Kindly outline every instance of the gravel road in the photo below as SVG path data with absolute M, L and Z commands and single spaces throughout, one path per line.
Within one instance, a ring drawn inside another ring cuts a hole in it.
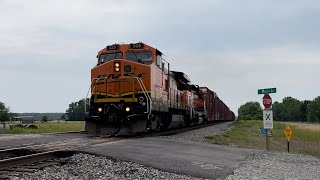
M 261 152 L 254 155 L 250 157 L 243 163 L 241 167 L 235 170 L 233 175 L 229 175 L 226 179 L 228 180 L 239 179 L 264 179 L 268 180 L 273 179 L 277 180 L 280 179 L 296 180 L 301 179 L 308 179 L 313 180 L 320 179 L 320 160 L 314 157 L 303 155 L 292 154 L 284 153 L 279 153 Z

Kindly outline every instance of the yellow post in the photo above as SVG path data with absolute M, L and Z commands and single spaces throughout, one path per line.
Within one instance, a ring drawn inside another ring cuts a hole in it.
M 284 131 L 287 141 L 287 146 L 288 154 L 290 151 L 290 146 L 289 142 L 292 135 L 292 131 L 290 126 L 288 123 L 285 128 L 285 131 Z

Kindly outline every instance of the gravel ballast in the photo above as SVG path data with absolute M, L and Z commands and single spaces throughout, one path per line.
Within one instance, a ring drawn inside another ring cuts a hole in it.
M 108 180 L 139 179 L 187 179 L 185 180 L 194 179 L 200 179 L 194 177 L 172 173 L 166 172 L 131 162 L 126 162 L 110 160 L 105 157 L 101 157 L 85 154 L 80 153 L 68 158 L 68 163 L 61 166 L 57 166 L 47 167 L 32 174 L 22 174 L 16 177 L 12 177 L 12 179 L 26 179 L 24 180 L 33 179 L 44 179 L 48 180 L 59 179 L 66 179 L 70 180 L 77 179 L 91 180 L 94 179 L 105 180 L 110 179 Z
M 188 141 L 203 142 L 207 142 L 206 138 L 204 137 L 221 134 L 227 131 L 233 127 L 232 122 L 225 122 L 227 123 L 223 123 L 210 126 L 199 129 L 197 129 L 181 133 L 168 136 L 163 136 L 169 138 L 173 138 Z

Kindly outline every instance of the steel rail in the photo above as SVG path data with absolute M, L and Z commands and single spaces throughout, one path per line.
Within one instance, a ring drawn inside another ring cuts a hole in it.
M 6 149 L 0 150 L 0 159 L 1 159 L 7 156 L 13 155 L 17 156 L 15 155 L 22 154 L 32 154 L 32 150 L 31 150 L 24 148 L 13 148 L 9 149 Z
M 4 170 L 12 167 L 16 167 L 21 165 L 30 164 L 30 163 L 42 161 L 54 158 L 61 157 L 65 157 L 70 156 L 76 152 L 70 151 L 60 151 L 56 150 L 54 151 L 43 152 L 39 153 L 22 156 L 16 157 L 0 160 L 0 170 Z
M 31 148 L 32 149 L 44 147 L 52 147 L 57 146 L 61 144 L 70 142 L 72 140 L 79 140 L 82 138 L 77 138 L 73 139 L 69 139 L 61 141 L 55 142 L 44 143 L 38 144 L 29 144 L 21 146 L 13 147 L 9 147 L 2 149 L 0 149 L 0 158 L 7 155 L 8 154 L 18 154 L 14 152 L 23 151 L 29 151 L 27 150 L 33 151 L 29 149 Z

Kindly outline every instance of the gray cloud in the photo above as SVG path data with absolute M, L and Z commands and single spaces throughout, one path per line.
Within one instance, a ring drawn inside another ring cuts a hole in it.
M 301 100 L 306 99 L 312 99 L 319 95 L 320 86 L 316 82 L 320 74 L 317 68 L 320 62 L 319 57 L 319 38 L 318 34 L 320 27 L 318 19 L 320 3 L 316 1 L 271 1 L 265 2 L 249 0 L 241 1 L 210 0 L 196 1 L 149 1 L 145 0 L 127 1 L 91 1 L 87 0 L 53 1 L 34 0 L 26 2 L 21 0 L 1 0 L 0 5 L 0 80 L 3 84 L 0 90 L 0 101 L 4 101 L 15 112 L 64 112 L 70 103 L 86 96 L 89 85 L 90 77 L 90 70 L 96 63 L 96 53 L 106 45 L 119 42 L 136 42 L 141 41 L 154 46 L 164 52 L 173 69 L 184 71 L 197 84 L 211 88 L 235 111 L 242 104 L 251 100 L 260 101 L 261 97 L 257 93 L 257 88 L 278 87 L 278 93 L 271 96 L 279 102 L 284 96 L 292 96 Z

